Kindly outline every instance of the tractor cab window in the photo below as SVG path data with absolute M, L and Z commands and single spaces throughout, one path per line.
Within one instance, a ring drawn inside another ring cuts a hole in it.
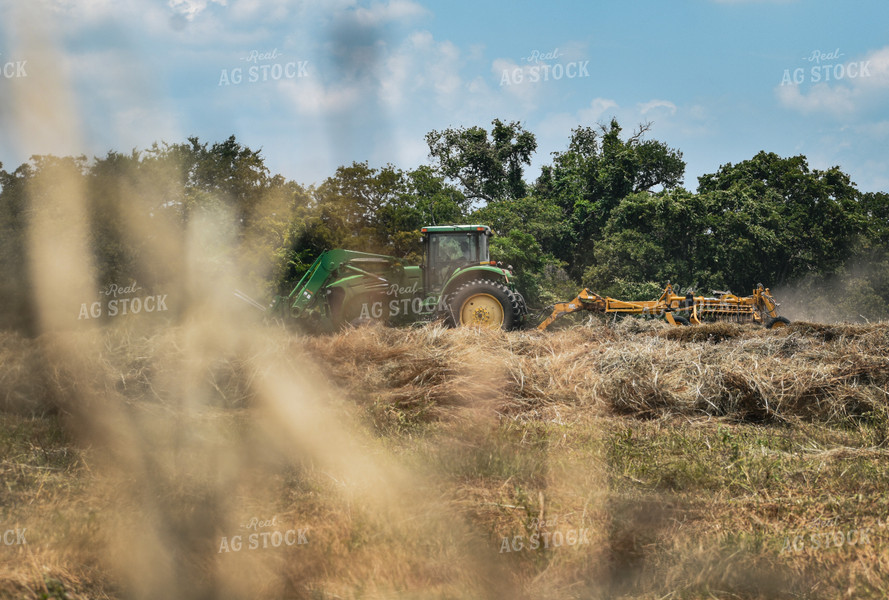
M 430 234 L 429 245 L 429 266 L 432 276 L 432 283 L 435 288 L 439 289 L 456 269 L 473 264 L 478 264 L 487 253 L 487 237 L 461 232 L 453 233 L 438 233 Z
M 473 263 L 477 264 L 480 260 L 478 237 L 464 233 L 456 233 L 452 234 L 436 234 L 431 236 L 430 262 L 437 266 L 447 263 L 456 263 L 455 266 L 462 266 Z
M 432 261 L 438 263 L 452 262 L 467 263 L 473 261 L 474 248 L 469 236 L 465 234 L 453 234 L 443 235 L 439 234 L 432 237 Z

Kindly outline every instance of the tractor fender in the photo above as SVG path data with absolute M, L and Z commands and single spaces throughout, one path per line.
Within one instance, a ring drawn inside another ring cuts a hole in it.
M 489 279 L 495 281 L 502 281 L 510 285 L 510 277 L 511 273 L 506 269 L 488 265 L 480 265 L 465 268 L 457 271 L 446 283 L 442 291 L 442 297 L 445 297 L 455 292 L 457 288 L 469 281 L 476 279 Z

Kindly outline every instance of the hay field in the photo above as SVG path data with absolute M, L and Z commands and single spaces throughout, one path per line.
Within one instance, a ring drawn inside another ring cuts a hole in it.
M 0 332 L 0 598 L 331 598 L 529 598 L 889 598 L 888 528 L 889 326 L 797 323 L 781 331 L 723 323 L 676 329 L 657 321 L 590 322 L 550 332 L 491 333 L 427 326 L 405 329 L 359 328 L 333 336 L 308 337 L 238 316 L 237 320 L 195 317 L 170 326 L 150 320 L 30 338 Z

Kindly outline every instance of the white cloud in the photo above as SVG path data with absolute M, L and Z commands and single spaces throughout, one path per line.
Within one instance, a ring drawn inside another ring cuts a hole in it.
M 257 21 L 278 22 L 293 18 L 302 19 L 312 6 L 310 0 L 230 0 L 230 18 L 236 22 L 253 22 Z M 325 5 L 334 5 L 333 0 L 326 0 Z
M 392 0 L 387 3 L 375 3 L 369 7 L 359 7 L 355 9 L 355 17 L 359 24 L 370 27 L 378 26 L 384 23 L 406 20 L 421 17 L 427 15 L 428 11 L 420 5 L 410 0 Z
M 429 31 L 416 31 L 409 35 L 396 50 L 384 58 L 379 81 L 379 96 L 384 105 L 395 111 L 409 105 L 416 105 L 418 100 L 424 105 L 451 107 L 466 87 L 459 72 L 463 62 L 459 49 L 449 41 L 437 42 Z
M 676 114 L 677 108 L 674 103 L 664 100 L 654 99 L 644 103 L 640 103 L 637 105 L 641 114 L 644 115 L 651 111 L 657 111 L 657 109 L 664 108 L 672 115 Z
M 196 16 L 205 10 L 211 2 L 219 5 L 226 6 L 226 0 L 168 0 L 168 6 L 178 14 L 184 15 L 187 20 L 191 21 Z
M 333 0 L 323 4 L 323 12 L 328 15 L 332 15 L 335 21 L 342 26 L 349 26 L 364 29 L 374 29 L 392 23 L 408 21 L 429 15 L 429 11 L 419 4 L 411 0 L 391 0 L 387 2 L 375 2 L 367 6 L 360 6 L 356 0 Z
M 780 102 L 786 107 L 805 113 L 829 112 L 838 115 L 847 115 L 856 111 L 855 92 L 847 86 L 832 87 L 825 83 L 820 83 L 813 86 L 805 95 L 801 92 L 799 86 L 793 85 L 778 87 L 777 92 Z
M 111 149 L 125 151 L 134 147 L 145 147 L 154 141 L 175 139 L 181 134 L 173 108 L 160 87 L 154 84 L 161 80 L 156 66 L 139 60 L 135 51 L 124 49 L 108 49 L 67 55 L 61 58 L 64 70 L 72 74 L 71 89 L 79 95 L 76 100 L 84 133 L 94 151 L 101 153 Z
M 865 160 L 860 170 L 860 174 L 856 179 L 860 190 L 867 192 L 875 192 L 880 191 L 885 192 L 889 192 L 889 159 L 877 158 L 872 158 Z
M 854 79 L 854 84 L 866 90 L 875 89 L 884 90 L 889 87 L 889 45 L 870 53 L 864 57 L 864 62 L 868 64 L 870 76 Z
M 470 44 L 467 50 L 467 55 L 468 59 L 476 61 L 483 59 L 486 48 L 485 44 L 479 43 L 474 44 Z
M 162 20 L 169 27 L 171 18 L 180 20 L 184 23 L 192 22 L 212 5 L 227 6 L 228 0 L 168 0 L 161 2 L 147 0 L 46 0 L 42 3 L 60 17 L 60 24 L 69 35 L 86 26 L 116 22 L 137 28 L 141 30 L 147 22 Z
M 720 128 L 720 124 L 715 116 L 710 111 L 707 107 L 697 104 L 689 107 L 685 107 L 680 111 L 678 120 L 668 120 L 663 124 L 660 119 L 656 123 L 659 130 L 662 130 L 661 125 L 665 125 L 664 130 L 671 126 L 678 133 L 684 136 L 697 138 L 717 135 Z
M 639 124 L 650 120 L 653 124 L 652 129 L 646 133 L 645 138 L 663 141 L 669 146 L 684 149 L 676 140 L 705 138 L 713 135 L 719 128 L 714 116 L 702 105 L 683 106 L 664 99 L 656 99 L 625 106 L 610 98 L 596 97 L 586 106 L 574 112 L 551 113 L 530 128 L 538 136 L 539 148 L 532 165 L 531 173 L 550 162 L 549 152 L 564 151 L 569 143 L 572 129 L 581 126 L 597 128 L 600 123 L 607 126 L 613 116 L 623 129 L 621 135 L 624 139 L 636 131 Z
M 380 165 L 388 163 L 392 163 L 402 169 L 411 169 L 427 162 L 429 149 L 425 141 L 424 135 L 412 127 L 401 127 L 396 124 L 395 129 L 390 132 L 390 144 L 377 145 L 371 158 L 374 163 Z
M 618 103 L 613 100 L 604 98 L 596 98 L 591 101 L 589 106 L 582 109 L 577 113 L 576 120 L 577 124 L 591 124 L 596 123 L 604 119 L 608 119 L 615 114 L 615 112 L 619 107 Z
M 336 114 L 352 110 L 367 97 L 360 87 L 343 83 L 325 85 L 316 78 L 310 77 L 296 80 L 282 80 L 280 84 L 280 90 L 288 96 L 298 113 L 310 116 L 325 116 L 334 117 Z
M 498 82 L 501 91 L 519 101 L 528 109 L 536 108 L 542 94 L 543 88 L 540 84 L 542 80 L 539 66 L 526 64 L 521 65 L 510 59 L 499 58 L 494 60 L 491 66 L 491 73 Z M 535 72 L 531 70 L 536 67 Z
M 668 108 L 670 115 L 674 115 L 678 109 L 672 102 L 661 100 L 652 100 L 648 102 L 637 104 L 635 109 L 631 108 L 622 108 L 614 99 L 596 97 L 586 106 L 573 113 L 557 113 L 547 115 L 540 123 L 538 128 L 544 137 L 563 140 L 566 145 L 569 138 L 571 129 L 581 126 L 595 126 L 600 123 L 606 125 L 615 117 L 625 132 L 635 128 L 646 113 L 659 108 Z M 659 131 L 664 128 L 658 127 Z
M 571 131 L 579 126 L 594 127 L 599 123 L 603 123 L 615 116 L 623 123 L 618 103 L 612 99 L 597 97 L 592 100 L 588 106 L 584 107 L 573 113 L 565 112 L 547 114 L 540 122 L 535 124 L 531 129 L 536 135 L 538 142 L 538 150 L 527 173 L 539 173 L 542 165 L 551 163 L 551 152 L 565 152 L 571 138 Z

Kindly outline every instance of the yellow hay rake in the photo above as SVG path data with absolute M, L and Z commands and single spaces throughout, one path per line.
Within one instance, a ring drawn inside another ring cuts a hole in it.
M 625 301 L 599 295 L 585 289 L 573 300 L 554 305 L 552 313 L 536 328 L 544 330 L 562 315 L 583 310 L 607 314 L 616 313 L 643 315 L 662 317 L 672 325 L 690 325 L 712 320 L 761 323 L 767 328 L 785 327 L 790 321 L 778 315 L 776 302 L 768 289 L 759 284 L 750 296 L 740 297 L 729 292 L 713 291 L 713 297 L 676 294 L 669 283 L 658 300 L 646 301 Z

